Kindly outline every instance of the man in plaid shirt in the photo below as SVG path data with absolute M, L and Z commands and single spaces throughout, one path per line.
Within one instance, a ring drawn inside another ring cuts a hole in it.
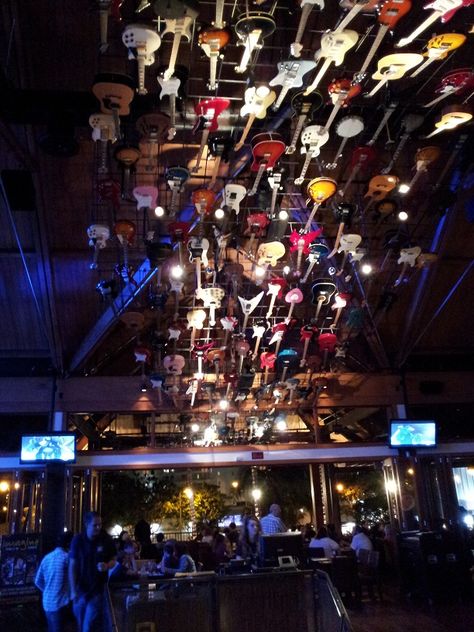
M 281 507 L 277 504 L 272 504 L 269 509 L 269 513 L 261 519 L 260 523 L 263 534 L 273 534 L 285 532 L 288 530 L 281 519 Z

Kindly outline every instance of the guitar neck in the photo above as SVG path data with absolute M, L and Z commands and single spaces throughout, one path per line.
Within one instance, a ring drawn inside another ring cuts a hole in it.
M 176 31 L 174 34 L 171 54 L 169 64 L 167 69 L 164 74 L 164 79 L 169 80 L 173 75 L 175 71 L 175 66 L 177 59 L 181 38 L 181 28 L 177 27 Z
M 380 25 L 379 29 L 370 49 L 368 54 L 361 68 L 357 74 L 356 72 L 356 77 L 362 77 L 365 73 L 382 41 L 385 35 L 389 29 L 389 25 Z
M 211 52 L 210 59 L 210 72 L 209 89 L 214 90 L 217 84 L 216 80 L 217 76 L 217 63 L 219 52 Z
M 364 2 L 357 2 L 349 11 L 343 19 L 339 24 L 334 31 L 336 33 L 340 32 L 347 27 L 358 14 L 364 6 Z
M 373 146 L 377 139 L 380 134 L 385 127 L 389 119 L 395 110 L 396 106 L 392 107 L 389 107 L 385 113 L 379 125 L 374 133 L 372 137 L 367 144 L 369 146 Z
M 262 177 L 267 167 L 267 163 L 264 159 L 260 164 L 259 167 L 254 183 L 251 190 L 248 193 L 249 196 L 255 195 L 257 191 Z
M 349 177 L 343 188 L 341 192 L 341 195 L 343 198 L 347 190 L 352 183 L 352 182 L 357 175 L 360 169 L 360 163 L 358 162 L 352 169 L 349 175 Z
M 176 133 L 176 95 L 173 93 L 169 95 L 170 124 L 170 128 L 168 132 L 168 139 L 171 140 L 173 139 Z
M 198 155 L 196 159 L 196 163 L 192 170 L 193 173 L 196 173 L 199 169 L 202 158 L 203 153 L 208 140 L 209 134 L 209 128 L 203 129 L 200 147 L 198 153 Z
M 212 189 L 216 181 L 221 161 L 221 157 L 219 154 L 217 157 L 216 155 L 210 182 L 208 186 Z
M 249 33 L 245 39 L 245 48 L 240 64 L 235 68 L 235 72 L 241 74 L 245 72 L 249 63 L 253 51 L 256 47 L 260 39 L 262 33 L 261 29 L 255 29 Z
M 291 154 L 295 152 L 297 143 L 303 127 L 306 120 L 307 116 L 306 114 L 301 114 L 298 118 L 297 124 L 290 144 L 287 148 L 285 152 L 287 154 Z
M 236 151 L 240 150 L 243 146 L 245 141 L 252 126 L 255 120 L 256 116 L 255 114 L 251 114 L 248 119 L 246 124 L 244 128 L 240 139 L 238 143 L 236 144 L 235 149 Z
M 410 133 L 404 133 L 400 139 L 398 146 L 386 168 L 381 171 L 382 175 L 389 174 L 392 169 L 402 152 L 402 151 L 406 144 L 410 136 Z
M 396 48 L 402 47 L 407 45 L 414 41 L 420 34 L 440 18 L 444 14 L 440 11 L 433 11 L 408 37 L 403 38 L 396 44 Z
M 332 62 L 332 59 L 326 58 L 321 67 L 318 73 L 310 86 L 306 90 L 304 94 L 308 95 L 315 90 L 318 86 L 321 80 L 328 69 Z
M 274 104 L 273 104 L 272 108 L 274 111 L 279 109 L 288 92 L 292 86 L 290 85 L 284 85 L 282 88 L 278 98 Z
M 216 17 L 214 25 L 217 29 L 222 29 L 224 26 L 223 18 L 224 6 L 224 0 L 216 0 Z
M 342 100 L 339 96 L 337 101 L 334 105 L 330 115 L 321 133 L 323 134 L 329 131 L 330 128 L 338 113 L 342 106 Z
M 174 186 L 172 189 L 171 203 L 170 206 L 170 216 L 174 217 L 176 213 L 179 197 L 179 187 Z
M 307 152 L 303 166 L 299 177 L 295 179 L 295 184 L 299 185 L 300 183 L 301 185 L 304 180 L 305 176 L 310 164 L 313 155 L 312 151 L 308 148 Z
M 271 204 L 269 214 L 271 216 L 273 216 L 276 204 L 279 186 L 274 186 L 272 192 Z
M 100 174 L 104 174 L 108 172 L 107 157 L 108 141 L 101 139 L 99 142 L 99 162 L 98 171 Z
M 148 91 L 145 87 L 145 50 L 140 49 L 137 53 L 138 78 L 138 89 L 137 91 L 139 95 L 146 95 Z
M 300 57 L 302 48 L 301 46 L 301 42 L 306 25 L 310 14 L 313 8 L 311 4 L 307 3 L 302 6 L 302 10 L 299 23 L 295 40 L 291 46 L 291 50 L 294 57 Z
M 108 48 L 108 24 L 109 10 L 110 2 L 100 2 L 99 7 L 100 33 L 100 52 L 105 53 Z

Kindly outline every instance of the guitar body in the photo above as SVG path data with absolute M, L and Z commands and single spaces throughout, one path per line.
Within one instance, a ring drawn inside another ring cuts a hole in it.
M 312 304 L 317 306 L 320 302 L 323 305 L 328 305 L 332 297 L 336 291 L 336 286 L 330 279 L 326 279 L 317 279 L 312 288 Z
M 302 131 L 301 139 L 302 145 L 301 150 L 301 154 L 310 153 L 313 158 L 320 154 L 320 147 L 326 143 L 329 139 L 329 132 L 325 131 L 324 130 L 323 126 L 317 125 L 310 125 Z
M 230 100 L 225 98 L 216 97 L 216 98 L 205 99 L 199 102 L 195 107 L 195 113 L 199 118 L 197 127 L 195 127 L 195 132 L 205 127 L 211 132 L 218 130 L 218 122 L 217 120 L 220 114 L 230 106 Z M 202 128 L 200 123 L 204 126 Z
M 209 56 L 213 53 L 217 55 L 229 42 L 231 38 L 231 34 L 229 30 L 225 28 L 220 29 L 216 28 L 207 28 L 200 32 L 198 39 L 199 44 L 207 56 Z
M 273 132 L 257 134 L 252 140 L 252 144 L 253 162 L 251 166 L 251 171 L 255 172 L 259 170 L 260 165 L 265 162 L 266 170 L 272 169 L 285 150 L 285 145 L 281 138 L 280 134 Z
M 463 45 L 466 40 L 466 36 L 458 33 L 444 33 L 446 34 L 437 35 L 430 39 L 427 44 L 427 52 L 423 55 L 429 58 L 434 57 L 437 59 L 445 59 L 449 53 Z
M 136 127 L 141 136 L 141 141 L 145 141 L 159 143 L 165 142 L 168 137 L 168 131 L 170 127 L 170 117 L 161 112 L 147 113 L 139 117 L 136 123 Z
M 350 80 L 345 78 L 340 78 L 331 82 L 328 87 L 328 92 L 333 103 L 337 103 L 342 107 L 347 107 L 352 99 L 360 94 L 362 90 L 360 84 L 354 83 Z
M 233 147 L 233 140 L 228 136 L 219 136 L 211 138 L 208 142 L 208 146 L 210 154 L 214 157 L 220 157 L 223 162 L 228 162 L 230 154 L 230 152 Z
M 344 223 L 344 225 L 349 226 L 356 209 L 355 205 L 345 202 L 341 202 L 336 205 L 334 209 L 334 213 L 335 219 L 341 223 Z
M 132 245 L 136 232 L 136 227 L 134 223 L 128 220 L 124 219 L 116 222 L 114 226 L 114 231 L 117 236 L 122 243 L 126 242 L 128 245 Z
M 153 209 L 157 206 L 158 191 L 157 187 L 153 186 L 138 186 L 133 189 L 133 196 L 137 202 L 137 210 L 144 209 Z
M 334 62 L 336 66 L 340 66 L 344 59 L 346 52 L 352 48 L 357 43 L 359 36 L 356 31 L 346 29 L 339 32 L 330 31 L 321 37 L 321 47 L 319 56 Z
M 105 113 L 113 113 L 114 111 L 123 116 L 130 114 L 130 104 L 134 98 L 135 88 L 135 82 L 130 76 L 116 73 L 101 73 L 95 76 L 94 82 L 92 88 L 92 92 L 100 102 L 101 106 L 101 111 Z
M 385 56 L 378 61 L 378 70 L 372 75 L 372 79 L 380 81 L 381 80 L 396 80 L 402 78 L 406 72 L 412 69 L 423 61 L 423 57 L 421 54 L 411 53 L 396 53 Z
M 271 266 L 273 267 L 277 265 L 278 260 L 282 258 L 285 254 L 286 250 L 284 245 L 279 241 L 274 241 L 266 243 L 261 243 L 257 251 L 257 264 L 260 266 Z
M 443 13 L 441 20 L 444 23 L 448 22 L 455 14 L 460 8 L 471 6 L 474 2 L 474 0 L 434 0 L 434 1 L 425 6 L 424 9 L 431 9 L 434 11 L 439 11 Z
M 89 118 L 89 123 L 93 130 L 92 135 L 92 139 L 95 141 L 109 141 L 113 142 L 116 140 L 115 125 L 113 116 L 110 114 L 94 113 Z
M 161 34 L 162 38 L 168 33 L 174 36 L 175 32 L 179 32 L 181 37 L 186 38 L 188 42 L 191 41 L 192 36 L 191 29 L 193 22 L 193 18 L 188 16 L 176 19 L 165 19 L 165 30 Z
M 324 177 L 316 178 L 310 181 L 307 187 L 307 193 L 311 199 L 316 204 L 321 204 L 334 195 L 337 189 L 337 183 L 332 179 Z
M 249 12 L 248 14 L 244 14 L 239 17 L 234 27 L 236 33 L 241 40 L 245 40 L 250 33 L 254 31 L 261 31 L 260 37 L 264 38 L 272 34 L 276 27 L 275 22 L 271 15 L 261 12 Z
M 324 99 L 321 93 L 316 90 L 309 95 L 305 95 L 303 90 L 294 95 L 291 100 L 291 105 L 295 114 L 298 116 L 306 115 L 308 119 L 312 119 L 316 111 L 321 108 L 324 102 Z
M 316 65 L 315 61 L 305 60 L 289 60 L 278 63 L 278 73 L 269 83 L 270 86 L 280 85 L 285 86 L 289 86 L 295 88 L 303 86 L 303 79 L 304 75 L 314 69 Z
M 197 189 L 192 194 L 192 201 L 197 210 L 199 214 L 203 213 L 207 215 L 211 213 L 216 200 L 216 194 L 212 191 L 208 189 Z
M 393 190 L 397 185 L 399 181 L 398 177 L 391 175 L 375 175 L 370 181 L 368 190 L 364 197 L 368 197 L 373 198 L 380 200 L 387 196 L 389 192 Z
M 244 98 L 245 102 L 240 111 L 240 116 L 253 115 L 258 119 L 262 119 L 266 116 L 268 107 L 275 101 L 276 95 L 274 91 L 269 91 L 260 97 L 259 90 L 260 89 L 253 86 L 246 89 Z
M 156 15 L 163 19 L 178 19 L 187 16 L 194 19 L 199 15 L 199 2 L 196 0 L 155 0 L 153 3 L 153 8 Z
M 134 59 L 140 54 L 144 57 L 144 62 L 146 66 L 154 64 L 154 52 L 161 46 L 161 37 L 155 30 L 145 25 L 137 24 L 128 24 L 122 34 L 122 41 L 129 50 L 129 58 Z
M 381 6 L 379 11 L 378 20 L 380 24 L 387 26 L 392 30 L 393 30 L 399 20 L 411 10 L 412 6 L 411 0 L 386 0 Z
M 224 204 L 227 208 L 231 209 L 238 215 L 240 211 L 240 202 L 245 198 L 247 191 L 245 187 L 241 185 L 233 184 L 226 184 L 224 188 Z
M 172 180 L 173 181 L 179 181 L 182 187 L 190 177 L 190 173 L 188 169 L 178 166 L 174 166 L 172 167 L 168 167 L 165 172 L 165 179 L 168 181 Z
M 375 160 L 377 156 L 375 149 L 369 146 L 359 146 L 354 149 L 351 156 L 351 161 L 350 165 L 352 169 L 357 166 L 363 167 L 367 169 L 372 165 Z

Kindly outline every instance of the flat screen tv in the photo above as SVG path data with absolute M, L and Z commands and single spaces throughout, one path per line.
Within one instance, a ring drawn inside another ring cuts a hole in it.
M 436 422 L 432 420 L 411 420 L 393 419 L 390 421 L 389 436 L 389 446 L 395 448 L 412 448 L 435 447 L 437 439 L 437 433 Z
M 259 555 L 261 565 L 268 566 L 278 566 L 280 557 L 290 556 L 300 561 L 303 559 L 303 541 L 301 533 L 280 533 L 276 534 L 260 535 L 260 550 Z
M 72 463 L 76 461 L 75 437 L 74 433 L 49 433 L 47 434 L 39 434 L 23 435 L 21 441 L 20 462 L 25 463 L 59 462 Z

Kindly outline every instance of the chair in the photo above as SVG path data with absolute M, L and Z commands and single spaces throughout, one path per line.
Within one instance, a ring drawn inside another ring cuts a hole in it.
M 376 587 L 380 601 L 383 600 L 380 570 L 380 553 L 377 551 L 367 551 L 367 558 L 363 563 L 359 555 L 358 577 L 361 587 L 366 586 L 369 595 L 371 599 L 374 599 L 374 587 Z
M 355 603 L 355 605 L 360 604 L 360 584 L 359 580 L 357 562 L 354 557 L 342 556 L 337 556 L 332 559 L 330 573 L 332 582 L 346 602 Z
M 309 547 L 308 550 L 308 559 L 314 558 L 325 558 L 326 556 L 325 551 L 323 547 Z

